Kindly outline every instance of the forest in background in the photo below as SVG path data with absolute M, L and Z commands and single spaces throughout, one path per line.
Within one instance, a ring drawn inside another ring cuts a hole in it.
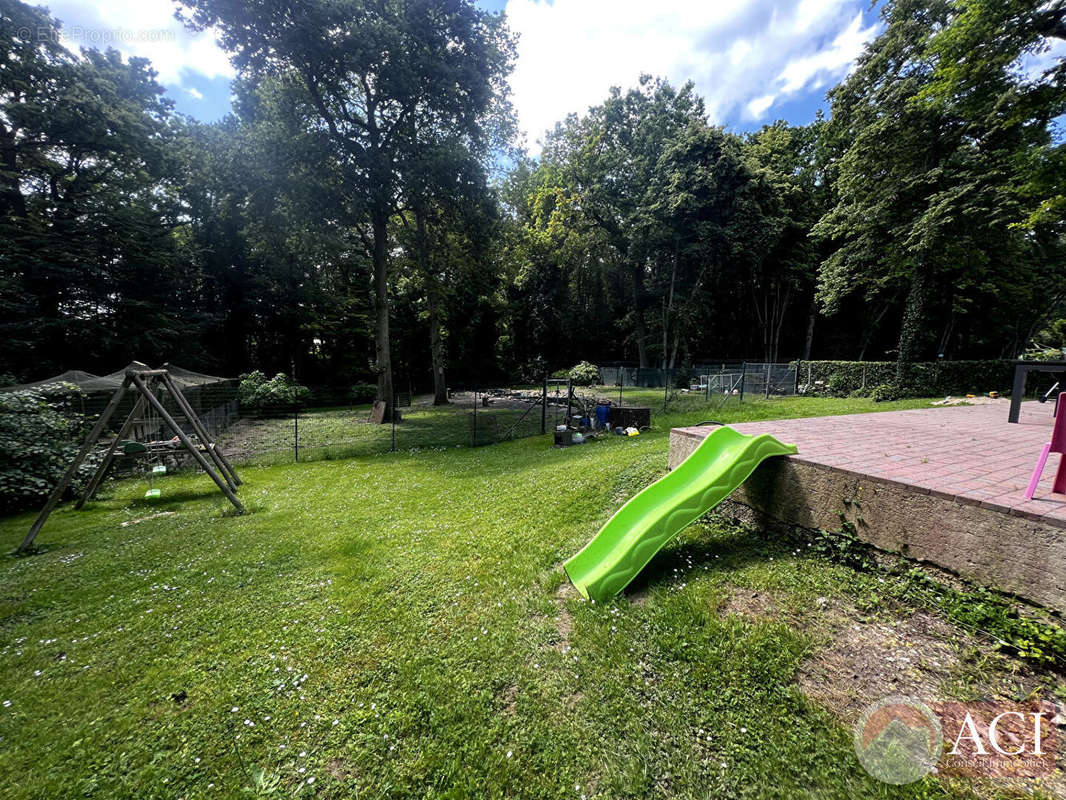
M 252 7 L 238 0 L 182 0 L 180 13 L 190 27 L 216 29 L 238 72 L 233 115 L 212 125 L 175 114 L 147 61 L 91 49 L 73 55 L 45 32 L 59 25 L 46 11 L 12 0 L 0 0 L 0 372 L 27 381 L 72 368 L 106 373 L 135 359 L 230 375 L 251 371 L 294 373 L 304 383 L 344 385 L 375 381 L 386 399 L 395 384 L 443 393 L 445 384 L 480 379 L 529 379 L 582 360 L 670 367 L 721 359 L 776 361 L 800 358 L 910 361 L 1017 356 L 1033 343 L 1062 347 L 1066 264 L 1066 158 L 1060 120 L 1066 109 L 1066 64 L 1046 55 L 1050 44 L 1066 37 L 1066 2 L 896 0 L 881 7 L 884 27 L 846 79 L 828 92 L 829 113 L 802 127 L 779 122 L 742 135 L 712 124 L 695 89 L 651 77 L 556 125 L 533 156 L 518 142 L 506 85 L 516 47 L 504 17 L 483 12 L 465 0 L 265 0 Z

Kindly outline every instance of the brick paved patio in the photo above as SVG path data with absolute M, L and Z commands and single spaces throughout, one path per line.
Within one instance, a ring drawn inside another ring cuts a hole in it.
M 1007 423 L 1008 402 L 990 404 L 745 423 L 730 426 L 746 434 L 770 433 L 782 441 L 798 445 L 798 455 L 766 462 L 723 506 L 766 526 L 782 524 L 813 529 L 838 530 L 844 517 L 853 523 L 860 537 L 882 549 L 930 562 L 984 584 L 1066 612 L 1066 495 L 1052 495 L 1051 486 L 1060 456 L 1052 453 L 1033 501 L 1023 497 L 1034 464 L 1052 429 L 1051 405 L 1024 402 L 1019 424 Z M 670 467 L 678 465 L 712 429 L 696 427 L 671 430 Z
M 798 445 L 799 453 L 791 460 L 819 465 L 897 483 L 914 492 L 931 494 L 1004 512 L 1024 515 L 1066 528 L 1066 495 L 1055 495 L 1050 491 L 1059 457 L 1052 453 L 1033 501 L 1025 501 L 1023 494 L 1041 448 L 1051 437 L 1051 405 L 1034 402 L 1023 403 L 1019 424 L 1007 423 L 1008 400 L 993 404 L 909 410 L 892 412 L 743 423 L 730 426 L 746 434 L 770 433 L 782 441 Z M 708 429 L 682 428 L 675 431 L 702 439 Z

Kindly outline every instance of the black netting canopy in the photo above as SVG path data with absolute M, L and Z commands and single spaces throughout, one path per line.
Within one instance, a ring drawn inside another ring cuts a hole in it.
M 139 362 L 132 362 L 122 369 L 102 376 L 79 370 L 68 370 L 58 375 L 33 382 L 13 386 L 3 387 L 0 391 L 16 391 L 40 387 L 52 384 L 66 383 L 75 385 L 87 392 L 113 392 L 121 386 L 127 370 L 143 370 L 149 368 Z M 167 363 L 163 368 L 167 370 L 176 384 L 183 389 L 225 383 L 230 379 L 192 371 Z

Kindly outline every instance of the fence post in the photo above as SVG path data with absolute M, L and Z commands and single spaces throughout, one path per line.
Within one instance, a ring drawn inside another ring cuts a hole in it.
M 391 436 L 391 452 L 396 452 L 396 394 L 394 390 L 392 401 Z
M 298 416 L 298 406 L 294 406 L 294 413 L 293 417 L 294 427 L 294 461 L 298 463 L 299 453 L 299 439 Z
M 619 370 L 619 407 L 623 407 L 623 385 L 624 379 L 621 370 Z
M 569 429 L 572 419 L 572 401 L 573 391 L 572 380 L 568 377 L 567 388 L 567 413 L 565 423 Z
M 541 433 L 543 436 L 546 432 L 546 414 L 548 377 L 546 372 L 543 377 L 542 392 L 542 396 Z
M 742 362 L 742 369 L 740 385 L 739 403 L 742 404 L 743 402 L 746 379 L 746 362 Z
M 477 388 L 475 388 L 473 392 L 473 414 L 472 437 L 472 447 L 477 447 L 477 416 L 478 394 Z

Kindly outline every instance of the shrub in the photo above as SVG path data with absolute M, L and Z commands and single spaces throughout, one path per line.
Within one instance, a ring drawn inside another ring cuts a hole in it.
M 868 392 L 869 398 L 875 402 L 887 402 L 904 398 L 904 391 L 894 384 L 880 384 Z
M 239 394 L 240 403 L 243 408 L 262 413 L 290 411 L 306 404 L 310 396 L 310 391 L 307 387 L 294 383 L 282 372 L 269 379 L 259 370 L 240 375 Z
M 568 376 L 572 384 L 578 386 L 591 386 L 599 383 L 599 370 L 597 366 L 585 361 L 581 361 L 569 370 Z
M 968 393 L 981 394 L 991 391 L 1009 393 L 1012 386 L 1014 361 L 1006 359 L 990 360 L 919 362 L 906 365 L 904 381 L 899 388 L 899 397 L 960 395 Z M 808 388 L 808 394 L 821 392 L 841 397 L 862 395 L 866 396 L 883 385 L 897 385 L 897 362 L 817 361 L 796 361 L 799 383 Z
M 364 404 L 373 403 L 377 396 L 378 387 L 374 384 L 369 384 L 363 383 L 361 384 L 355 384 L 352 388 L 352 402 L 356 404 Z
M 86 418 L 79 412 L 81 392 L 75 385 L 63 384 L 0 393 L 0 513 L 8 513 L 32 507 L 44 501 L 76 455 L 88 427 Z M 84 487 L 99 462 L 98 457 L 89 457 L 82 465 L 71 487 L 75 492 Z

